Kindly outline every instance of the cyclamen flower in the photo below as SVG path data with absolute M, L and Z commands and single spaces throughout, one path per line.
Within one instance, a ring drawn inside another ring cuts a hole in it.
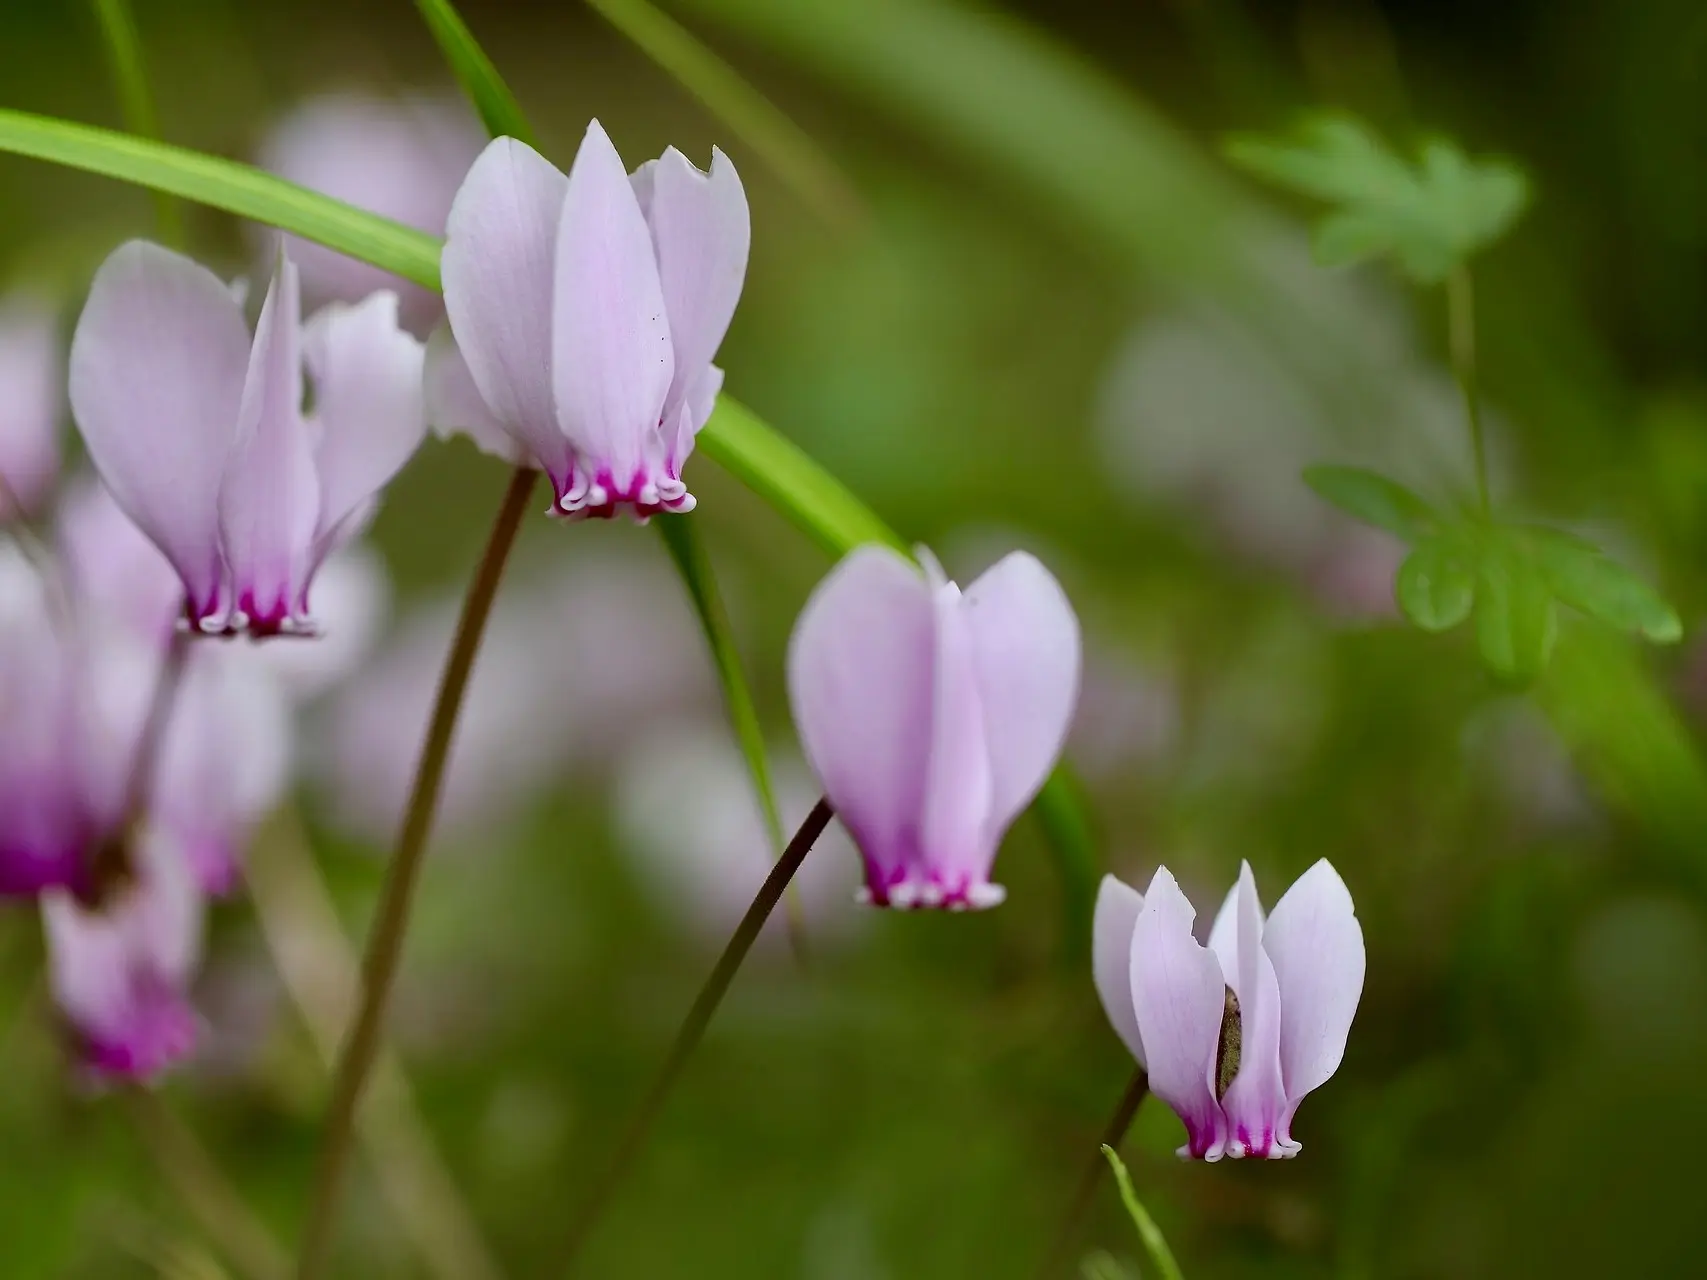
M 63 889 L 44 893 L 41 906 L 48 947 L 50 987 L 74 1034 L 80 1060 L 98 1081 L 148 1080 L 186 1057 L 195 1047 L 199 1022 L 185 992 L 200 957 L 204 904 L 196 882 L 173 845 L 156 837 L 139 840 L 133 877 L 100 907 L 86 907 Z
M 567 178 L 528 146 L 508 137 L 493 141 L 472 167 L 450 211 L 442 268 L 445 302 L 456 346 L 438 339 L 429 353 L 429 414 L 436 426 L 463 429 L 487 450 L 540 467 L 552 481 L 557 513 L 607 517 L 624 507 L 638 517 L 691 510 L 695 503 L 680 475 L 698 432 L 710 415 L 724 375 L 712 362 L 732 318 L 744 280 L 751 234 L 746 196 L 734 167 L 717 149 L 708 175 L 673 148 L 629 175 L 604 129 L 591 123 Z
M 69 398 L 91 458 L 114 499 L 170 560 L 184 587 L 187 618 L 203 632 L 312 632 L 309 589 L 315 571 L 331 551 L 359 530 L 378 492 L 408 460 L 424 435 L 421 344 L 397 328 L 397 299 L 382 291 L 355 307 L 332 305 L 301 324 L 297 270 L 282 253 L 252 340 L 237 298 L 219 278 L 184 256 L 137 240 L 118 248 L 98 270 L 73 340 Z M 313 391 L 314 413 L 303 412 L 305 373 Z
M 980 908 L 997 905 L 1005 892 L 988 879 L 1002 835 L 1044 782 L 1060 753 L 1075 708 L 1080 664 L 1079 623 L 1059 584 L 1037 560 L 1024 553 L 1009 554 L 962 593 L 925 551 L 922 571 L 888 548 L 867 545 L 850 553 L 814 592 L 796 624 L 789 651 L 789 685 L 794 717 L 806 756 L 864 857 L 868 899 L 878 906 Z
M 1293 1157 L 1301 1148 L 1289 1130 L 1300 1101 L 1332 1076 L 1341 1060 L 1366 973 L 1363 937 L 1349 893 L 1331 864 L 1317 861 L 1283 896 L 1265 920 L 1248 863 L 1215 920 L 1207 949 L 1192 938 L 1195 911 L 1166 867 L 1159 868 L 1143 896 L 1113 876 L 1104 877 L 1095 908 L 1093 976 L 1111 1024 L 1149 1075 L 1150 1089 L 1181 1117 L 1189 1137 L 1179 1156 L 1204 1159 Z

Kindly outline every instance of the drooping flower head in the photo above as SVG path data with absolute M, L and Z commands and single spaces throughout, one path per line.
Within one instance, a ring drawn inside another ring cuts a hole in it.
M 724 375 L 712 362 L 732 318 L 745 276 L 750 236 L 748 208 L 741 182 L 728 158 L 714 149 L 710 173 L 701 172 L 673 147 L 629 176 L 603 127 L 593 121 L 567 177 L 522 142 L 504 137 L 492 142 L 470 170 L 450 212 L 442 269 L 446 307 L 455 341 L 436 340 L 428 356 L 429 415 L 437 427 L 463 429 L 487 450 L 539 466 L 553 482 L 555 510 L 566 515 L 609 516 L 624 508 L 638 517 L 691 510 L 695 502 L 680 475 L 697 433 L 710 415 Z
M 396 296 L 379 292 L 357 306 L 332 305 L 301 324 L 296 268 L 281 254 L 252 339 L 237 298 L 218 277 L 187 258 L 147 242 L 133 241 L 114 251 L 97 273 L 72 344 L 70 394 L 74 414 L 101 478 L 119 505 L 170 560 L 184 587 L 187 618 L 204 632 L 310 632 L 309 583 L 325 556 L 361 527 L 377 493 L 407 461 L 425 432 L 421 398 L 422 347 L 397 327 Z M 305 375 L 313 393 L 313 413 L 303 410 Z
M 1101 884 L 1094 922 L 1094 971 L 1097 991 L 1113 1027 L 1149 1075 L 1150 1089 L 1181 1117 L 1189 1138 L 1178 1154 L 1191 1158 L 1285 1158 L 1301 1150 L 1290 1125 L 1302 1098 L 1331 1078 L 1341 1060 L 1364 980 L 1366 951 L 1347 886 L 1325 859 L 1299 878 L 1265 919 L 1248 863 L 1217 916 L 1206 948 L 1193 938 L 1194 909 L 1167 868 L 1159 868 L 1144 895 L 1109 875 Z
M 1061 751 L 1076 702 L 1080 662 L 1078 620 L 1059 585 L 1035 557 L 1010 553 L 962 593 L 925 552 L 923 571 L 885 547 L 856 548 L 817 588 L 797 621 L 789 650 L 789 685 L 794 718 L 805 752 L 831 803 L 863 853 L 870 901 L 900 907 L 988 908 L 1003 900 L 1004 890 L 988 880 L 997 848 L 1007 828 L 1041 787 Z
M 35 512 L 46 498 L 58 473 L 60 461 L 59 431 L 64 397 L 64 353 L 54 310 L 37 297 L 18 295 L 0 301 L 0 522 Z
M 41 906 L 48 947 L 50 985 L 54 998 L 72 1030 L 81 1062 L 97 1081 L 147 1080 L 187 1057 L 196 1044 L 198 1021 L 186 992 L 200 956 L 204 903 L 194 878 L 171 842 L 154 837 L 139 840 L 133 877 L 98 907 L 87 907 L 63 889 L 43 894 Z

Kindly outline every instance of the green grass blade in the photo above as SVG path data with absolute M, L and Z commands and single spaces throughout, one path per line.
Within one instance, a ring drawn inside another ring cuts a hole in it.
M 698 523 L 692 515 L 678 518 L 666 517 L 653 520 L 686 586 L 716 667 L 730 719 L 755 784 L 774 857 L 782 855 L 785 837 L 771 777 L 762 726 L 741 667 L 731 627 L 707 553 L 698 534 Z
M 148 81 L 139 36 L 128 0 L 92 0 L 92 6 L 101 29 L 114 85 L 120 104 L 122 118 L 131 133 L 151 139 L 163 137 Z M 164 191 L 152 191 L 161 240 L 170 246 L 182 248 L 185 242 L 181 212 L 173 198 Z
M 490 135 L 514 137 L 538 149 L 535 136 L 516 98 L 452 4 L 445 0 L 416 0 L 416 5 L 463 91 L 474 106 Z
M 1182 1274 L 1160 1230 L 1137 1197 L 1125 1165 L 1111 1146 L 1104 1144 L 1101 1149 L 1112 1169 L 1124 1205 L 1155 1267 L 1156 1274 L 1164 1280 L 1183 1280 Z
M 439 287 L 438 260 L 441 242 L 435 237 L 294 184 L 248 165 L 111 130 L 0 108 L 0 151 L 60 164 L 163 192 L 289 231 L 434 289 Z
M 672 78 L 682 85 L 765 163 L 798 197 L 827 223 L 842 230 L 853 230 L 863 219 L 859 199 L 850 182 L 808 134 L 707 45 L 647 0 L 587 0 L 588 4 Z

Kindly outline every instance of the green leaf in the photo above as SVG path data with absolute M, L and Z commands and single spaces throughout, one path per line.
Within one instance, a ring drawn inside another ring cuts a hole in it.
M 1160 1230 L 1136 1195 L 1128 1171 L 1113 1147 L 1105 1143 L 1100 1147 L 1113 1172 L 1123 1204 L 1154 1266 L 1156 1274 L 1164 1280 L 1183 1280 L 1182 1273 Z
M 1402 611 L 1413 624 L 1425 631 L 1438 632 L 1453 628 L 1469 616 L 1475 593 L 1475 561 L 1457 539 L 1437 538 L 1420 542 L 1402 564 L 1396 579 L 1396 597 Z
M 1620 629 L 1636 631 L 1657 643 L 1674 643 L 1682 637 L 1682 623 L 1671 606 L 1641 579 L 1593 547 L 1575 540 L 1552 536 L 1552 531 L 1538 531 L 1535 540 L 1538 558 L 1552 592 L 1562 602 Z
M 1230 139 L 1225 152 L 1233 162 L 1275 184 L 1338 206 L 1319 223 L 1314 242 L 1318 259 L 1333 266 L 1389 255 L 1406 274 L 1422 283 L 1437 283 L 1475 252 L 1499 238 L 1521 214 L 1529 199 L 1528 184 L 1517 168 L 1501 160 L 1471 160 L 1451 142 L 1437 138 L 1425 141 L 1415 164 L 1396 153 L 1361 121 L 1339 113 L 1308 117 L 1289 140 L 1275 140 L 1246 136 Z
M 770 773 L 763 730 L 742 669 L 733 634 L 711 565 L 697 530 L 697 519 L 691 515 L 653 520 L 682 578 L 711 652 L 729 716 L 755 784 L 774 857 L 782 855 L 785 838 Z
M 185 198 L 300 235 L 433 289 L 439 288 L 438 261 L 441 242 L 435 237 L 307 189 L 244 164 L 105 129 L 0 108 L 0 150 L 87 171 Z
M 1514 680 L 1530 680 L 1544 669 L 1557 635 L 1556 613 L 1546 576 L 1518 541 L 1500 532 L 1485 542 L 1479 564 L 1476 615 L 1478 644 L 1484 660 L 1495 673 Z
M 516 98 L 452 4 L 444 0 L 416 0 L 416 5 L 463 91 L 474 106 L 489 134 L 514 137 L 537 149 L 534 134 Z
M 1389 531 L 1410 543 L 1425 537 L 1439 525 L 1439 517 L 1428 503 L 1403 485 L 1371 471 L 1353 467 L 1323 465 L 1308 467 L 1302 474 L 1306 484 L 1322 498 L 1360 521 Z

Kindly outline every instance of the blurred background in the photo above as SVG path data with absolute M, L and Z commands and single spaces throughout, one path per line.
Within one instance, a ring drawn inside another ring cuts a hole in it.
M 1707 587 L 1707 13 L 1697 1 L 1057 0 L 975 7 L 952 0 L 670 0 L 664 7 L 794 119 L 814 148 L 806 175 L 786 175 L 590 8 L 471 0 L 461 7 L 562 164 L 596 114 L 632 166 L 674 143 L 703 165 L 714 141 L 736 160 L 754 206 L 753 268 L 722 362 L 730 389 L 965 580 L 1014 545 L 1040 553 L 1067 585 L 1087 629 L 1086 690 L 1071 746 L 1107 868 L 1140 885 L 1165 860 L 1207 914 L 1247 858 L 1268 901 L 1323 855 L 1349 882 L 1369 941 L 1369 978 L 1343 1069 L 1299 1114 L 1300 1159 L 1274 1164 L 1182 1165 L 1178 1122 L 1151 1102 L 1125 1146 L 1139 1190 L 1191 1278 L 1686 1275 L 1699 1265 L 1699 1153 L 1707 1144 L 1707 654 L 1694 643 Z M 344 1218 L 343 1275 L 544 1277 L 697 986 L 769 863 L 765 837 L 690 610 L 649 531 L 530 520 L 476 677 L 391 1026 L 403 1073 L 385 1073 Z M 750 961 L 584 1261 L 587 1277 L 1029 1277 L 1131 1069 L 1090 985 L 1084 933 L 1035 823 L 1020 823 L 996 864 L 1008 904 L 970 917 L 860 912 L 852 850 L 827 839 L 801 886 L 806 965 L 773 929 Z M 249 893 L 216 909 L 201 982 L 204 1050 L 163 1094 L 280 1238 L 301 1223 L 351 948 L 362 938 L 453 614 L 506 470 L 457 441 L 430 444 L 394 487 L 374 528 L 344 674 L 301 708 L 295 798 L 254 840 Z M 1274 130 L 1318 105 L 1349 107 L 1397 139 L 1436 129 L 1530 172 L 1534 209 L 1477 267 L 1480 351 L 1500 504 L 1591 532 L 1680 605 L 1685 643 L 1654 652 L 1568 619 L 1552 669 L 1530 690 L 1494 682 L 1462 633 L 1427 637 L 1401 624 L 1390 599 L 1398 545 L 1331 512 L 1297 478 L 1311 461 L 1374 464 L 1444 498 L 1465 488 L 1468 452 L 1444 353 L 1443 301 L 1375 268 L 1326 272 L 1310 260 L 1307 208 L 1258 190 L 1219 159 L 1229 130 Z M 401 0 L 138 0 L 136 10 L 167 139 L 243 159 L 434 230 L 480 140 L 412 7 Z M 22 1278 L 221 1275 L 123 1103 L 69 1085 L 44 1004 L 36 914 L 0 919 L 0 1270 Z M 788 725 L 781 666 L 791 620 L 829 561 L 704 457 L 688 475 L 770 733 L 786 814 L 797 822 L 815 797 Z M 154 224 L 146 194 L 77 173 L 0 158 L 0 252 L 10 304 L 68 329 L 101 256 Z M 116 126 L 120 118 L 88 5 L 9 5 L 0 21 L 3 105 Z M 185 210 L 194 251 L 230 276 L 252 270 L 265 241 L 223 214 Z M 1140 1272 L 1133 1233 L 1106 1187 L 1082 1239 Z M 373 282 L 332 258 L 303 264 L 307 288 L 329 298 Z M 414 295 L 405 316 L 425 335 L 435 300 Z

